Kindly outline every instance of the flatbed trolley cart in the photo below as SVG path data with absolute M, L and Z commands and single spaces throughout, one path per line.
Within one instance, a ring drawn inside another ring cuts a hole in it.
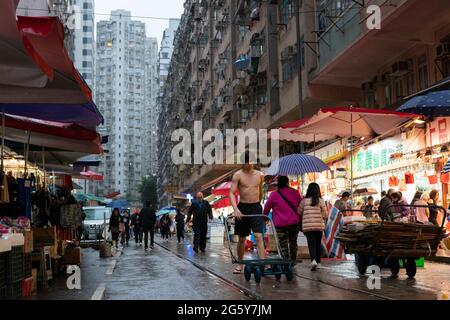
M 265 215 L 245 215 L 242 219 L 254 217 L 262 217 L 270 223 L 270 227 L 276 243 L 277 253 L 276 255 L 272 255 L 263 259 L 247 259 L 239 260 L 237 256 L 233 253 L 230 227 L 234 226 L 235 217 L 232 216 L 224 217 L 223 218 L 228 246 L 231 256 L 232 264 L 239 264 L 244 265 L 244 275 L 247 282 L 251 280 L 252 273 L 254 276 L 255 283 L 260 283 L 263 276 L 274 276 L 279 281 L 284 274 L 289 282 L 293 280 L 293 269 L 295 262 L 288 260 L 283 257 L 282 252 L 276 230 L 273 223 L 273 220 L 269 217 Z M 270 268 L 266 270 L 266 266 L 270 266 Z
M 409 278 L 414 278 L 417 270 L 416 260 L 422 257 L 435 255 L 439 245 L 443 237 L 444 228 L 448 213 L 443 207 L 435 206 L 435 208 L 443 213 L 443 221 L 441 226 L 423 224 L 419 223 L 411 223 L 391 222 L 384 219 L 379 222 L 368 222 L 368 226 L 364 230 L 356 231 L 350 231 L 342 228 L 337 238 L 343 244 L 346 252 L 354 254 L 359 273 L 365 275 L 368 265 L 377 265 L 381 268 L 385 266 L 389 267 L 393 276 L 397 276 L 400 270 L 400 261 L 401 261 Z M 429 208 L 429 206 L 423 205 L 401 205 L 412 210 L 419 208 Z M 345 210 L 345 212 L 360 211 L 362 210 Z M 387 208 L 388 209 L 396 206 L 394 205 Z

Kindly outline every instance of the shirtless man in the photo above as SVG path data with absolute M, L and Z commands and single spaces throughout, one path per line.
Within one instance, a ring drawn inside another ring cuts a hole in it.
M 244 154 L 244 164 L 241 170 L 234 174 L 230 191 L 231 204 L 234 210 L 234 216 L 236 219 L 235 230 L 235 234 L 239 236 L 239 241 L 237 246 L 238 258 L 242 262 L 244 255 L 246 238 L 250 235 L 252 229 L 257 243 L 257 250 L 259 259 L 265 259 L 265 251 L 263 239 L 263 228 L 265 223 L 263 217 L 245 217 L 245 215 L 263 215 L 261 203 L 263 195 L 263 187 L 264 177 L 263 173 L 254 169 L 254 164 L 251 163 L 249 151 Z M 239 274 L 243 271 L 243 266 L 239 264 L 233 273 Z M 240 197 L 239 205 L 236 202 L 235 193 L 238 189 Z

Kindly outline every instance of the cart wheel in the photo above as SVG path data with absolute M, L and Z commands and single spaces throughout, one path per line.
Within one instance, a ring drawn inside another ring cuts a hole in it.
M 275 276 L 276 280 L 280 280 L 282 276 L 283 270 L 281 265 L 277 265 L 276 267 L 275 265 L 274 271 L 276 272 Z
M 400 266 L 399 259 L 395 258 L 391 258 L 389 262 L 390 268 L 392 275 L 392 276 L 397 277 L 400 270 Z
M 251 278 L 251 276 L 252 270 L 250 266 L 246 265 L 244 269 L 244 276 L 246 281 L 249 282 Z
M 367 257 L 363 255 L 357 255 L 356 258 L 356 262 L 360 275 L 365 275 L 367 270 Z
M 292 265 L 289 264 L 287 268 L 287 270 L 286 277 L 288 281 L 292 281 L 293 279 L 293 269 Z
M 414 258 L 409 258 L 407 259 L 406 260 L 406 266 L 405 266 L 407 274 L 410 279 L 413 279 L 415 276 L 417 271 L 416 262 Z
M 254 270 L 254 274 L 255 282 L 259 284 L 261 281 L 262 276 L 262 272 L 260 268 L 260 267 L 256 266 Z

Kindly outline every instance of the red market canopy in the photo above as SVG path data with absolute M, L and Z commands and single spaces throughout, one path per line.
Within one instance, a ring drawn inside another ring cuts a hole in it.
M 354 136 L 361 137 L 369 137 L 375 135 L 380 135 L 396 128 L 407 121 L 419 117 L 414 114 L 391 111 L 386 110 L 362 108 L 348 107 L 338 107 L 336 108 L 326 108 L 322 109 L 292 132 L 303 134 L 307 133 L 312 134 L 327 134 L 342 137 L 350 137 Z
M 230 191 L 232 182 L 225 182 L 221 184 L 216 188 L 215 187 L 212 191 L 212 194 L 218 196 L 222 196 L 226 197 L 229 196 Z
M 74 66 L 64 46 L 64 26 L 57 17 L 16 17 L 16 11 L 17 1 L 9 0 L 0 1 L 0 72 L 2 76 L 0 80 L 0 112 L 2 108 L 6 113 L 46 120 L 68 122 L 73 122 L 88 127 L 95 127 L 104 121 L 93 101 L 91 91 Z
M 304 142 L 310 142 L 321 141 L 335 138 L 335 135 L 324 134 L 306 133 L 293 133 L 292 130 L 297 128 L 305 124 L 310 118 L 297 120 L 284 124 L 279 128 L 277 128 L 278 132 L 278 138 L 273 132 L 275 131 L 271 130 L 270 135 L 271 139 L 275 141 L 277 140 L 281 141 Z
M 98 140 L 100 144 L 100 138 L 97 132 L 88 129 L 73 123 L 63 123 L 59 122 L 42 120 L 6 114 L 5 115 L 5 124 L 6 128 L 11 128 L 40 133 L 61 137 L 79 140 L 87 140 L 89 141 Z
M 213 204 L 213 208 L 216 209 L 220 209 L 224 208 L 229 207 L 231 206 L 231 202 L 229 197 L 225 197 L 218 201 Z
M 85 179 L 93 181 L 103 181 L 104 178 L 103 177 L 101 174 L 90 171 L 80 172 L 81 178 L 81 179 Z

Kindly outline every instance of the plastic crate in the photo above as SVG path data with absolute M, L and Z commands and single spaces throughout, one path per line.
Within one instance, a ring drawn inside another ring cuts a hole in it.
M 6 270 L 7 254 L 9 253 L 5 252 L 4 253 L 0 253 L 0 288 L 6 286 Z
M 15 282 L 23 280 L 24 276 L 24 259 L 23 246 L 19 247 L 13 247 L 12 251 L 7 255 L 6 262 L 6 281 L 7 285 L 11 284 Z
M 416 267 L 419 268 L 424 268 L 425 263 L 425 259 L 423 257 L 421 258 L 416 260 Z M 402 259 L 399 260 L 400 264 L 400 268 L 404 268 Z
M 16 281 L 11 283 L 6 286 L 6 290 L 5 299 L 10 300 L 17 300 L 22 298 L 22 280 L 18 281 Z
M 24 278 L 28 278 L 32 276 L 32 258 L 31 254 L 25 254 L 24 257 Z
M 22 282 L 22 297 L 25 298 L 30 297 L 32 292 L 33 282 L 33 277 L 28 277 L 30 278 L 25 278 Z

